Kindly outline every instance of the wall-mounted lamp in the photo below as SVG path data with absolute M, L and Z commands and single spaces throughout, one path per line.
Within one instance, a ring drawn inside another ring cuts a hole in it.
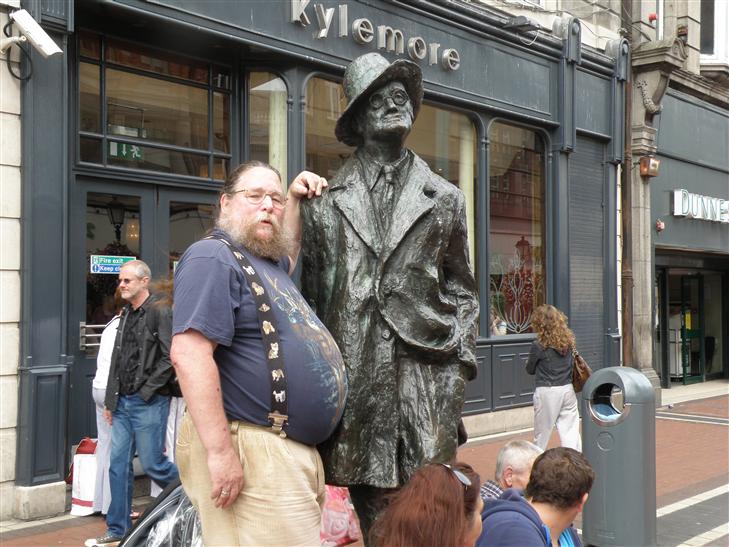
M 645 177 L 655 177 L 659 175 L 660 160 L 655 157 L 656 156 L 641 156 L 639 161 L 640 171 L 640 176 Z
M 655 223 L 655 227 L 656 231 L 660 233 L 661 232 L 665 229 L 665 223 L 660 218 L 658 219 L 657 219 Z
M 116 240 L 120 242 L 121 234 L 121 228 L 124 223 L 125 215 L 125 208 L 123 203 L 122 203 L 114 196 L 107 206 L 107 210 L 110 222 L 114 226 L 115 230 Z
M 126 224 L 125 233 L 126 237 L 126 241 L 131 242 L 139 240 L 139 220 L 132 218 Z
M 517 16 L 515 17 L 511 17 L 504 25 L 503 29 L 512 29 L 516 31 L 521 33 L 531 31 L 540 30 L 540 26 L 538 22 L 528 17 L 524 16 Z

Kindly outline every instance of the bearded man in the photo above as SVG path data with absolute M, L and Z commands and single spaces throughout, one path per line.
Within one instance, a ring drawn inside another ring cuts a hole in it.
M 327 181 L 308 171 L 298 175 L 284 195 L 279 174 L 271 165 L 255 161 L 244 163 L 230 174 L 221 191 L 217 228 L 206 238 L 193 244 L 183 255 L 175 273 L 172 358 L 188 408 L 178 435 L 176 456 L 183 487 L 200 514 L 204 545 L 319 545 L 320 507 L 325 493 L 322 462 L 315 446 L 329 437 L 342 415 L 347 387 L 343 361 L 334 340 L 303 299 L 288 274 L 293 271 L 298 248 L 298 200 L 320 194 Z M 290 223 L 297 231 L 293 234 L 286 228 Z

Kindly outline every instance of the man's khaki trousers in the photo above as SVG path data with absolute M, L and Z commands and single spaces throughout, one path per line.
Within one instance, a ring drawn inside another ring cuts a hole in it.
M 191 418 L 187 413 L 182 422 L 178 438 L 176 456 L 183 487 L 201 517 L 204 546 L 320 546 L 321 507 L 325 497 L 324 474 L 321 460 L 316 448 L 276 435 L 269 428 L 238 422 L 231 422 L 231 440 L 243 466 L 244 486 L 234 504 L 226 509 L 216 508 L 210 496 L 212 489 L 207 463 L 207 453 L 200 440 Z

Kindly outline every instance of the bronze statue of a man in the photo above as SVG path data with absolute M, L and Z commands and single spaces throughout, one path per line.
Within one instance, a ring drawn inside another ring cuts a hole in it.
M 432 172 L 424 161 L 404 146 L 423 98 L 421 69 L 412 61 L 398 60 L 391 63 L 375 52 L 357 58 L 346 68 L 343 85 L 349 103 L 336 124 L 337 139 L 358 148 L 329 183 L 329 191 L 320 198 L 302 203 L 303 235 L 303 291 L 339 345 L 345 361 L 350 390 L 342 421 L 332 438 L 321 448 L 328 483 L 348 486 L 365 536 L 382 504 L 382 494 L 405 483 L 416 469 L 428 462 L 449 462 L 457 450 L 457 428 L 463 405 L 465 382 L 475 376 L 475 335 L 478 306 L 476 287 L 469 263 L 464 195 L 457 187 Z

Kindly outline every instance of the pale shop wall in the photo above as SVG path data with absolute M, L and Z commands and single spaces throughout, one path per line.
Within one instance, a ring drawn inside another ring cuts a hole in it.
M 11 76 L 5 64 L 5 54 L 0 59 L 0 243 L 0 315 L 0 521 L 12 517 L 12 504 L 15 474 L 18 387 L 20 296 L 20 270 L 21 252 L 20 237 L 21 199 L 21 164 L 20 81 Z M 0 1 L 0 29 L 8 22 L 8 7 L 19 8 L 18 1 L 6 2 Z M 15 69 L 19 71 L 17 48 L 12 48 L 11 56 Z

